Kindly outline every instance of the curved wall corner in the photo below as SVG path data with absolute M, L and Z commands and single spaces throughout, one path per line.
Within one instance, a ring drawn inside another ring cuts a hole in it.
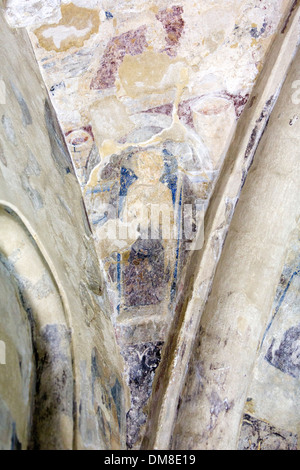
M 296 449 L 299 418 L 297 407 L 299 380 L 299 311 L 296 293 L 299 262 L 295 238 L 298 244 L 299 234 L 300 180 L 299 123 L 295 120 L 300 106 L 293 99 L 293 86 L 299 75 L 300 55 L 299 49 L 289 69 L 278 99 L 257 149 L 254 160 L 235 211 L 215 275 L 210 296 L 204 310 L 184 388 L 178 408 L 172 440 L 172 448 L 228 450 L 247 447 L 268 448 Z M 261 358 L 262 347 L 268 347 Z M 289 305 L 283 302 L 291 296 Z M 291 258 L 293 250 L 295 259 Z
M 47 93 L 26 30 L 11 30 L 0 13 L 0 42 L 1 78 L 6 90 L 5 103 L 0 104 L 0 236 L 1 265 L 9 273 L 16 295 L 11 288 L 0 301 L 4 313 L 11 302 L 19 302 L 20 308 L 19 318 L 26 318 L 28 350 L 23 364 L 33 372 L 25 372 L 26 390 L 32 398 L 29 406 L 22 405 L 17 390 L 1 409 L 9 424 L 6 429 L 13 430 L 14 447 L 46 449 L 119 449 L 125 447 L 127 390 L 123 381 L 123 362 L 115 338 L 104 284 L 80 188 L 61 129 Z M 0 374 L 4 376 L 7 365 L 18 353 L 17 337 L 3 327 L 3 334 L 12 337 L 6 349 L 6 364 L 0 364 Z M 9 447 L 9 437 L 4 435 L 3 446 Z M 10 388 L 8 381 L 6 391 L 1 389 L 1 400 Z M 21 370 L 18 364 L 16 375 Z
M 47 449 L 72 448 L 73 436 L 73 378 L 71 344 L 71 332 L 66 320 L 64 310 L 58 289 L 45 261 L 32 237 L 18 217 L 9 208 L 0 208 L 0 258 L 3 266 L 14 280 L 18 291 L 22 309 L 26 314 L 27 322 L 30 326 L 30 344 L 33 350 L 34 366 L 34 391 L 32 407 L 31 440 L 30 445 L 37 449 Z M 21 346 L 25 342 L 23 336 L 17 337 L 11 333 L 11 341 L 15 347 Z M 3 305 L 10 306 L 10 295 L 0 297 Z M 24 373 L 22 378 L 26 381 L 28 373 Z M 9 366 L 12 373 L 13 368 Z

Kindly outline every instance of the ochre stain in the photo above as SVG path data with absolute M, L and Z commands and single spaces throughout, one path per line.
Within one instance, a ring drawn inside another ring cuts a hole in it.
M 98 32 L 100 24 L 99 14 L 97 10 L 78 7 L 72 3 L 66 5 L 62 5 L 61 8 L 62 17 L 59 23 L 54 24 L 44 25 L 33 32 L 37 36 L 40 46 L 49 51 L 63 52 L 73 47 L 79 48 L 83 46 L 85 41 Z
M 255 407 L 253 399 L 251 398 L 252 399 L 248 399 L 245 406 L 245 413 L 252 414 L 256 413 L 255 412 Z
M 257 63 L 256 66 L 259 73 L 262 71 L 263 67 L 263 62 L 261 61 Z
M 159 7 L 157 5 L 153 5 L 148 9 L 155 14 L 156 15 L 157 15 L 159 11 Z
M 125 57 L 119 69 L 119 79 L 127 95 L 133 98 L 137 97 L 141 94 L 154 90 L 158 93 L 159 86 L 169 67 L 174 61 L 165 53 L 158 53 L 148 50 L 139 56 L 135 57 L 128 55 Z

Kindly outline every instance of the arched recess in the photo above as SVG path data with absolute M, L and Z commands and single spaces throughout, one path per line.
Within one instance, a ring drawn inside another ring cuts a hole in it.
M 29 328 L 29 339 L 31 344 L 26 346 L 29 351 L 32 347 L 32 359 L 33 371 L 30 377 L 25 377 L 27 381 L 27 392 L 32 398 L 32 403 L 29 407 L 29 427 L 23 443 L 19 438 L 19 431 L 16 424 L 13 430 L 12 442 L 17 442 L 19 448 L 46 449 L 73 449 L 73 412 L 74 378 L 72 360 L 71 331 L 66 318 L 63 304 L 57 284 L 46 260 L 25 223 L 7 203 L 1 203 L 0 208 L 0 268 L 5 270 L 15 288 L 16 293 L 14 302 L 19 302 L 21 312 L 25 312 Z M 27 353 L 27 366 L 23 364 L 24 374 L 29 374 L 31 359 Z M 1 304 L 9 305 L 11 298 L 1 298 Z M 10 342 L 18 341 L 17 336 L 10 335 Z M 19 348 L 21 344 L 15 344 L 15 349 Z M 14 409 L 15 403 L 11 403 L 10 407 Z M 8 415 L 14 410 L 8 410 Z M 8 364 L 0 366 L 5 368 Z M 7 293 L 12 292 L 12 287 Z
M 32 404 L 34 392 L 34 373 L 35 369 L 30 324 L 26 313 L 23 307 L 16 283 L 8 270 L 2 262 L 2 256 L 0 262 L 0 329 L 1 347 L 0 370 L 0 450 L 14 450 L 22 448 L 27 448 L 30 437 L 32 410 Z

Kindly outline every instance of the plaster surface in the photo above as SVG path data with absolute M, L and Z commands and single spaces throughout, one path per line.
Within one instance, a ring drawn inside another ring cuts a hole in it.
M 297 276 L 287 277 L 297 260 L 297 227 L 299 199 L 298 110 L 299 58 L 294 59 L 299 45 L 299 4 L 292 0 L 219 0 L 194 2 L 186 0 L 173 4 L 163 0 L 145 3 L 134 0 L 78 0 L 24 1 L 8 0 L 2 3 L 1 53 L 5 65 L 0 73 L 0 196 L 4 263 L 22 294 L 22 309 L 35 311 L 37 334 L 31 326 L 31 349 L 42 351 L 35 359 L 33 388 L 45 367 L 45 387 L 58 376 L 58 394 L 65 397 L 62 422 L 50 421 L 36 433 L 41 447 L 132 449 L 229 448 L 297 448 L 298 414 L 291 412 L 297 400 Z M 21 418 L 16 443 L 26 447 L 30 429 Z M 47 427 L 61 432 L 60 444 L 48 437 Z M 62 363 L 52 349 L 58 341 L 64 350 Z M 4 446 L 8 446 L 13 424 L 9 424 Z M 24 233 L 26 250 L 18 238 L 13 233 Z M 263 398 L 270 383 L 274 387 L 266 402 Z M 64 387 L 60 381 L 68 363 Z M 43 362 L 43 351 L 53 359 Z M 277 419 L 270 419 L 275 406 Z M 24 416 L 33 412 L 27 405 Z M 32 392 L 39 404 L 39 393 Z

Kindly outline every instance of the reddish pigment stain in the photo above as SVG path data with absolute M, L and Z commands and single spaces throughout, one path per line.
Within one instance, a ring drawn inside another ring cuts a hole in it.
M 90 125 L 82 127 L 82 131 L 83 130 L 89 134 L 90 134 L 91 138 L 92 136 L 93 141 L 95 140 L 94 138 L 93 129 L 92 131 L 92 127 L 93 126 Z
M 91 139 L 94 141 L 94 137 L 93 133 L 92 128 L 90 125 L 79 128 L 71 130 L 65 133 L 65 137 L 67 138 L 67 142 L 73 147 L 80 147 Z
M 244 95 L 240 94 L 238 94 L 234 95 L 224 91 L 223 96 L 226 98 L 232 101 L 234 105 L 237 118 L 239 118 L 241 115 L 249 99 L 249 94 Z
M 180 119 L 187 125 L 193 128 L 194 126 L 192 114 L 191 104 L 196 101 L 199 97 L 181 102 L 178 107 L 178 115 Z M 172 116 L 173 111 L 174 107 L 173 103 L 170 103 L 156 107 L 143 111 L 143 113 L 159 114 L 163 114 L 168 116 Z
M 168 103 L 168 104 L 163 105 L 152 108 L 145 111 L 142 112 L 144 113 L 163 114 L 169 116 L 171 116 L 173 111 L 173 105 L 172 103 Z
M 167 33 L 166 40 L 167 46 L 164 51 L 170 56 L 176 56 L 176 49 L 183 32 L 185 23 L 182 17 L 183 10 L 183 6 L 173 6 L 173 7 L 162 10 L 155 17 L 162 23 L 164 28 Z
M 191 107 L 192 103 L 196 101 L 196 99 L 189 99 L 191 100 L 186 100 L 181 102 L 178 107 L 178 115 L 181 121 L 186 125 L 192 128 L 194 128 L 193 114 L 193 111 Z
M 81 138 L 76 138 L 71 141 L 71 145 L 76 146 L 84 143 L 88 141 L 88 137 L 79 137 Z
M 146 26 L 142 26 L 136 30 L 129 31 L 117 37 L 112 38 L 108 43 L 101 61 L 100 67 L 96 75 L 91 82 L 90 88 L 96 90 L 100 90 L 114 87 L 116 75 L 119 67 L 123 61 L 126 54 L 135 55 L 142 54 L 145 48 L 148 46 L 145 34 L 146 32 Z
M 199 99 L 203 98 L 209 95 L 201 95 L 181 102 L 178 107 L 178 116 L 183 123 L 190 128 L 194 129 L 193 113 L 193 104 L 197 102 Z M 240 117 L 247 103 L 249 98 L 249 94 L 244 95 L 240 94 L 231 94 L 226 91 L 221 91 L 209 96 L 214 96 L 228 100 L 228 103 L 233 103 L 237 119 Z M 171 103 L 166 104 L 143 111 L 143 113 L 162 114 L 169 116 L 171 116 L 173 111 L 174 105 Z M 223 107 L 221 108 L 213 108 L 210 110 L 208 109 L 204 114 L 211 115 L 215 114 L 215 115 L 219 114 Z

